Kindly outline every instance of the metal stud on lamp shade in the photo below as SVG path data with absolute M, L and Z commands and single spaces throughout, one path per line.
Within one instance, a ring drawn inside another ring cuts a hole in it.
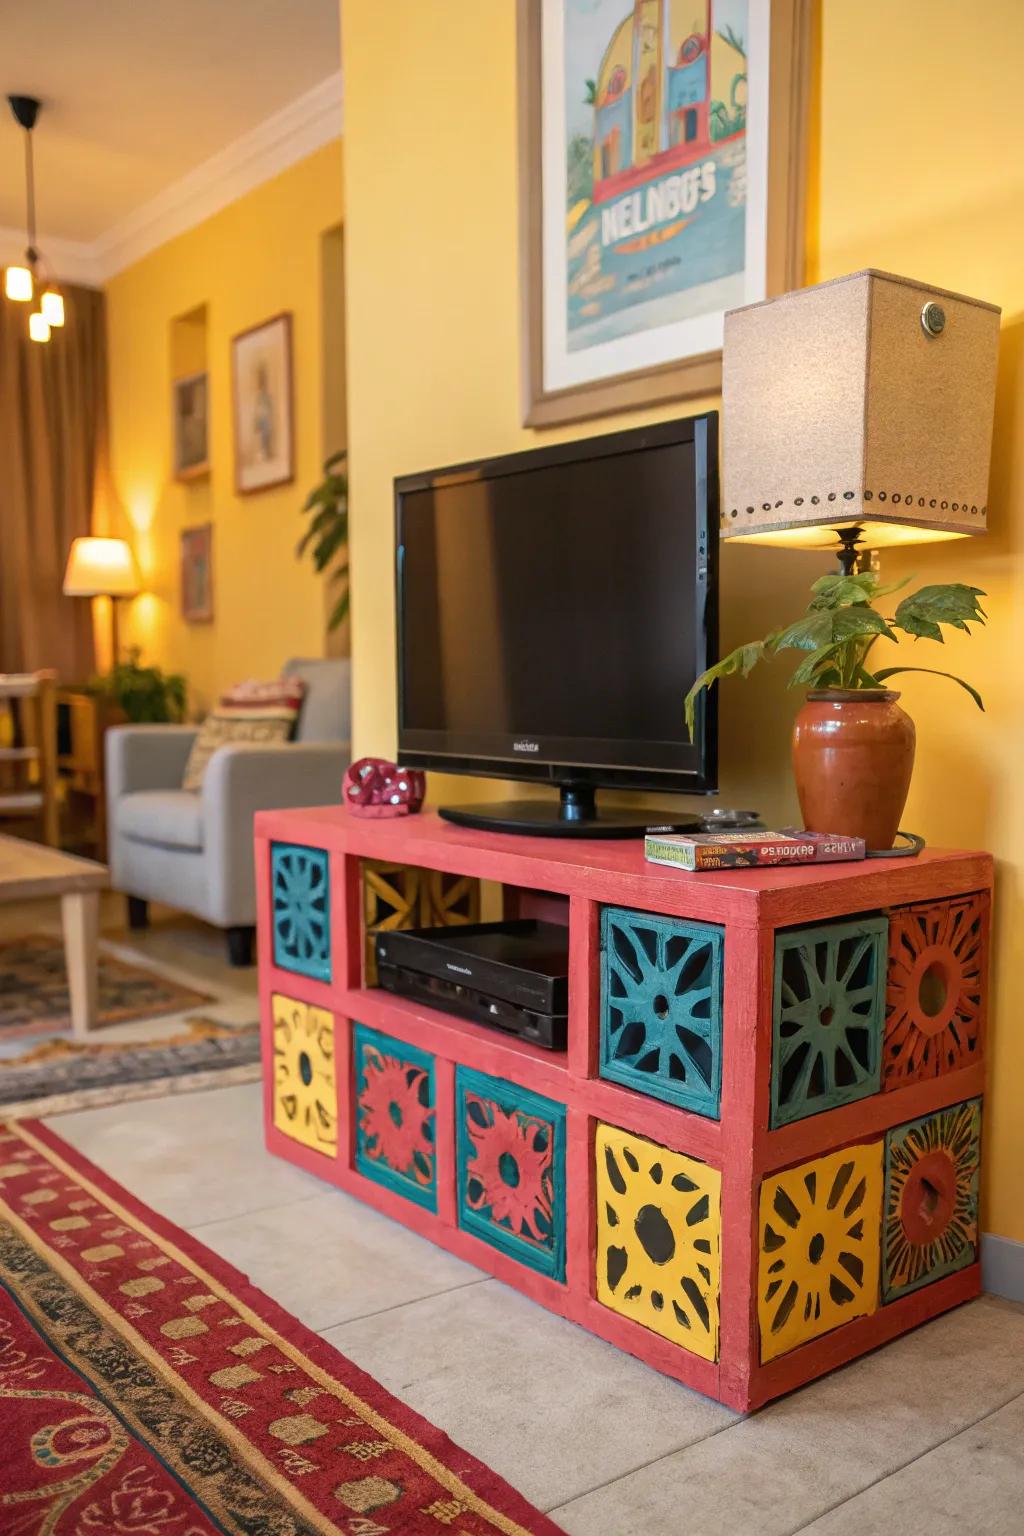
M 997 306 L 882 272 L 867 270 L 726 314 L 723 359 L 724 458 L 722 537 L 791 547 L 836 549 L 838 534 L 851 547 L 859 539 L 867 548 L 956 537 L 985 532 L 1000 312 Z

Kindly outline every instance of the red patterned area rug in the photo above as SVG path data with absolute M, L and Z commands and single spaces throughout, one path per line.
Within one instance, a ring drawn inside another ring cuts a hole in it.
M 383 1536 L 559 1536 L 558 1528 L 499 1478 L 249 1284 L 240 1273 L 115 1184 L 36 1120 L 0 1125 L 0 1531 L 5 1536 Z

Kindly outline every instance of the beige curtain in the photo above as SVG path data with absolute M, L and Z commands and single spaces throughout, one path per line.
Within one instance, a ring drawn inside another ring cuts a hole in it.
M 108 461 L 105 311 L 102 292 L 64 287 L 66 323 L 46 344 L 33 343 L 27 336 L 28 306 L 0 297 L 0 672 L 54 668 L 66 683 L 88 679 L 95 665 L 89 601 L 62 596 L 63 573 L 71 540 L 91 531 L 93 509 L 107 488 Z

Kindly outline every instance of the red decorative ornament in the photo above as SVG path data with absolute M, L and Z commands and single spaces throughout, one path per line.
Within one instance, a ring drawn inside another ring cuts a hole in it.
M 369 818 L 400 817 L 415 813 L 421 809 L 426 789 L 423 771 L 405 769 L 387 760 L 367 756 L 352 764 L 346 772 L 343 787 L 343 801 L 354 815 Z

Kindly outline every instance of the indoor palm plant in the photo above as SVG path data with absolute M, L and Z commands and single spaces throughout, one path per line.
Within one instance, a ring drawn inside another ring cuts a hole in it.
M 343 467 L 347 452 L 343 449 L 324 462 L 324 478 L 310 493 L 302 509 L 303 514 L 313 514 L 296 549 L 300 558 L 312 544 L 312 557 L 317 573 L 323 573 L 338 553 L 342 556 L 331 575 L 341 588 L 328 622 L 328 628 L 333 629 L 342 623 L 349 609 L 348 556 L 348 479 Z
M 915 746 L 914 724 L 897 703 L 899 695 L 885 686 L 892 677 L 908 672 L 930 672 L 950 679 L 967 691 L 980 709 L 984 707 L 979 693 L 963 679 L 932 668 L 909 665 L 877 666 L 872 653 L 880 638 L 897 641 L 901 635 L 943 643 L 943 625 L 970 633 L 969 622 L 986 622 L 978 600 L 985 592 L 963 584 L 928 585 L 901 599 L 888 619 L 873 605 L 906 586 L 911 578 L 885 586 L 873 571 L 851 575 L 829 574 L 812 585 L 812 599 L 804 616 L 763 640 L 742 645 L 698 677 L 685 700 L 686 721 L 692 737 L 697 696 L 719 678 L 734 675 L 747 676 L 758 663 L 788 649 L 804 653 L 789 682 L 811 690 L 796 719 L 793 743 L 794 772 L 806 829 L 864 837 L 870 849 L 892 847 L 909 789 Z

